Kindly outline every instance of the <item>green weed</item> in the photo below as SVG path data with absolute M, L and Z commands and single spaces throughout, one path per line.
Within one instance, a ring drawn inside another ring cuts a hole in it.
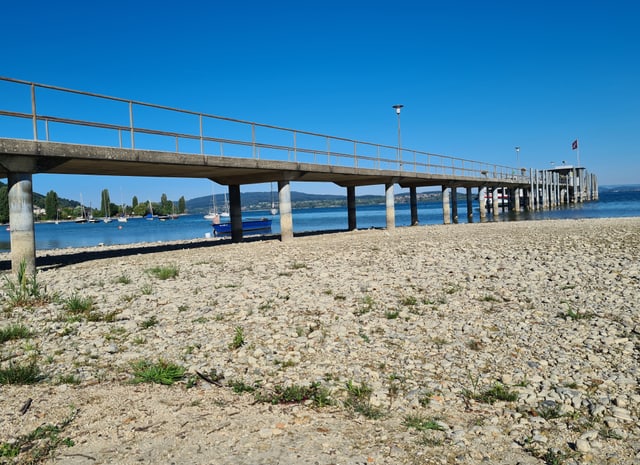
M 234 336 L 233 340 L 230 345 L 230 349 L 238 349 L 244 345 L 245 344 L 244 333 L 243 328 L 239 327 L 235 328 Z
M 279 404 L 302 403 L 310 400 L 315 407 L 324 407 L 332 404 L 329 390 L 321 386 L 320 383 L 315 382 L 307 386 L 292 385 L 290 386 L 275 386 L 274 392 L 267 395 L 260 394 L 255 397 L 259 401 L 274 404 Z
M 179 273 L 179 269 L 174 265 L 170 265 L 168 266 L 159 266 L 148 269 L 147 271 L 150 275 L 154 276 L 159 279 L 162 280 L 172 279 L 177 277 Z
M 170 385 L 184 378 L 186 370 L 184 367 L 163 360 L 159 360 L 156 364 L 145 360 L 132 363 L 134 380 L 132 382 L 136 384 L 145 382 L 166 385 Z
M 42 380 L 44 376 L 42 374 L 39 367 L 33 362 L 26 365 L 19 365 L 11 362 L 7 368 L 0 368 L 0 385 L 10 384 L 11 385 L 27 385 L 34 384 Z
M 0 329 L 0 344 L 11 340 L 24 339 L 30 338 L 33 334 L 30 329 L 25 326 L 21 324 L 12 324 L 4 328 Z
M 154 326 L 158 324 L 159 322 L 156 316 L 154 315 L 149 318 L 145 320 L 140 323 L 140 327 L 143 329 L 147 329 Z
M 41 286 L 37 281 L 36 274 L 30 275 L 26 269 L 26 261 L 22 260 L 19 265 L 15 280 L 5 275 L 4 277 L 5 281 L 4 289 L 11 308 L 20 306 L 25 307 L 29 307 L 37 305 L 41 305 L 49 302 L 51 298 L 46 291 L 46 287 Z
M 0 443 L 0 457 L 14 459 L 10 462 L 0 461 L 3 463 L 20 463 L 33 465 L 45 462 L 52 459 L 57 448 L 61 446 L 72 447 L 75 442 L 69 437 L 62 437 L 61 435 L 67 426 L 74 420 L 78 412 L 77 410 L 59 424 L 45 424 L 38 427 L 30 433 L 13 439 L 9 442 Z
M 436 421 L 432 419 L 428 419 L 423 417 L 419 415 L 409 415 L 404 418 L 403 424 L 408 427 L 413 428 L 419 431 L 435 430 L 440 431 L 445 429 Z

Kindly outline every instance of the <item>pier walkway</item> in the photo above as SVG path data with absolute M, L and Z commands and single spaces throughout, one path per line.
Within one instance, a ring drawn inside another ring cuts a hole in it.
M 0 176 L 8 178 L 11 233 L 12 269 L 25 259 L 30 270 L 35 270 L 35 249 L 32 195 L 32 175 L 38 173 L 195 178 L 206 178 L 228 187 L 233 241 L 242 239 L 240 185 L 277 181 L 280 216 L 281 241 L 293 239 L 290 182 L 332 182 L 347 189 L 348 229 L 356 228 L 355 187 L 369 185 L 384 185 L 386 196 L 386 224 L 388 231 L 395 228 L 394 184 L 410 190 L 411 224 L 418 224 L 417 187 L 440 186 L 442 190 L 443 223 L 458 222 L 457 201 L 458 187 L 467 190 L 467 216 L 471 215 L 475 187 L 481 218 L 486 218 L 487 206 L 495 217 L 507 204 L 511 210 L 547 208 L 564 203 L 590 200 L 597 197 L 597 178 L 582 167 L 565 166 L 543 171 L 512 167 L 435 154 L 401 147 L 384 145 L 263 124 L 13 79 L 0 77 Z

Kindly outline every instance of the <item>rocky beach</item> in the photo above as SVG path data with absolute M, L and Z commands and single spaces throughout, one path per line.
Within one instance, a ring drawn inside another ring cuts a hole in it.
M 1 383 L 0 392 L 0 463 L 289 465 L 434 464 L 640 464 L 640 218 L 623 218 L 420 226 L 387 231 L 370 230 L 297 237 L 293 241 L 257 240 L 237 244 L 204 239 L 190 242 L 38 252 L 38 301 L 16 305 L 12 275 L 5 276 L 0 329 L 23 328 L 0 344 L 2 373 L 26 366 L 38 371 L 35 384 Z M 39 428 L 56 434 L 31 434 Z

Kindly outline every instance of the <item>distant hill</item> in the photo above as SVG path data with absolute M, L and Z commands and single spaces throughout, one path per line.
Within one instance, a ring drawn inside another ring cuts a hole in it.
M 312 194 L 294 191 L 291 194 L 292 208 L 321 208 L 346 206 L 347 201 L 346 195 Z M 241 194 L 242 209 L 247 210 L 265 210 L 271 208 L 272 192 L 245 192 Z M 204 196 L 191 199 L 186 201 L 186 208 L 191 213 L 206 213 L 213 207 L 212 196 Z M 386 198 L 382 195 L 363 195 L 356 197 L 356 204 L 361 205 L 367 205 L 384 204 Z M 418 201 L 437 201 L 442 197 L 439 192 L 418 193 Z M 218 211 L 223 211 L 225 199 L 224 194 L 215 194 L 215 203 Z M 409 194 L 402 193 L 395 196 L 397 203 L 409 203 Z M 277 205 L 278 199 L 277 193 L 273 192 L 273 200 Z
M 635 184 L 631 185 L 613 185 L 599 186 L 599 191 L 604 192 L 636 192 L 640 191 L 640 184 Z
M 58 197 L 58 204 L 60 208 L 70 207 L 72 208 L 80 205 L 80 202 L 77 201 Z M 41 208 L 45 208 L 45 200 L 46 196 L 36 192 L 33 192 L 33 204 Z M 7 184 L 1 181 L 0 182 L 0 187 L 6 186 Z

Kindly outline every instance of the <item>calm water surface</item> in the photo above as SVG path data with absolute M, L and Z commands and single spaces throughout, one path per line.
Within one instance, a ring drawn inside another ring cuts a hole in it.
M 39 223 L 35 225 L 36 245 L 37 250 L 77 247 L 89 247 L 101 244 L 109 245 L 196 239 L 212 235 L 212 229 L 209 221 L 204 219 L 202 215 L 185 215 L 176 220 L 161 221 L 157 220 L 131 219 L 126 223 L 117 222 L 77 224 L 72 222 L 50 223 Z M 623 192 L 602 192 L 598 202 L 590 202 L 544 211 L 511 213 L 501 214 L 498 221 L 595 218 L 640 216 L 640 191 L 625 191 Z M 339 208 L 293 209 L 293 222 L 294 232 L 302 232 L 347 229 L 347 209 Z M 357 207 L 357 227 L 361 229 L 385 227 L 386 223 L 384 205 Z M 440 202 L 419 203 L 418 210 L 420 224 L 442 224 L 442 208 Z M 410 210 L 408 204 L 396 205 L 396 226 L 410 226 Z M 2 228 L 0 232 L 0 251 L 10 251 L 10 233 Z M 461 222 L 466 222 L 466 202 L 463 196 L 459 196 L 458 216 Z M 271 216 L 268 211 L 255 211 L 243 213 L 244 218 Z M 272 233 L 279 233 L 279 218 L 276 214 L 273 218 Z M 479 214 L 476 201 L 474 204 L 474 222 L 479 222 Z

